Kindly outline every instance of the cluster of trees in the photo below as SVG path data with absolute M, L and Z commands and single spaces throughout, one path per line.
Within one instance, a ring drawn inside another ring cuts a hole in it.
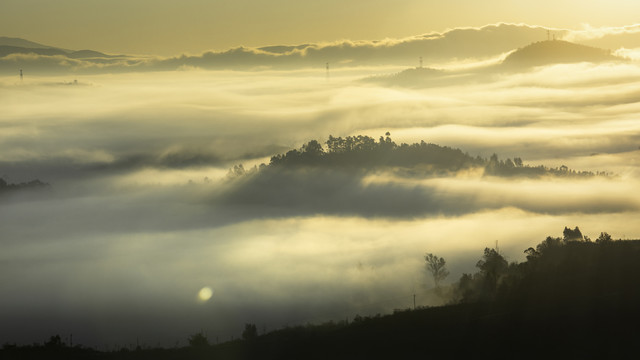
M 337 137 L 330 136 L 325 143 L 326 148 L 316 140 L 312 140 L 298 149 L 291 150 L 284 154 L 280 154 L 272 157 L 269 166 L 321 166 L 338 167 L 343 166 L 359 168 L 394 167 L 415 167 L 421 165 L 435 171 L 439 170 L 456 171 L 461 169 L 483 164 L 482 158 L 474 158 L 458 149 L 420 142 L 409 145 L 405 143 L 399 145 L 395 143 L 387 132 L 385 136 L 381 136 L 378 141 L 371 137 L 362 135 L 355 136 Z
M 323 144 L 316 140 L 312 140 L 305 144 L 299 149 L 293 149 L 283 154 L 279 154 L 272 157 L 268 166 L 264 164 L 246 171 L 242 165 L 235 165 L 228 173 L 232 177 L 243 175 L 266 168 L 274 168 L 285 167 L 289 168 L 302 167 L 326 167 L 335 168 L 346 167 L 352 169 L 398 168 L 407 169 L 413 174 L 438 173 L 449 173 L 471 168 L 484 168 L 487 175 L 500 176 L 528 176 L 533 177 L 545 175 L 564 176 L 595 176 L 593 172 L 579 172 L 571 170 L 564 166 L 557 168 L 548 168 L 544 166 L 526 166 L 520 158 L 502 160 L 494 153 L 488 160 L 479 156 L 474 157 L 459 149 L 424 142 L 410 144 L 404 143 L 398 144 L 393 141 L 388 132 L 377 140 L 371 137 L 363 135 L 340 137 L 329 136 L 328 140 Z
M 588 299 L 600 298 L 604 296 L 629 296 L 636 299 L 640 292 L 640 263 L 636 260 L 640 259 L 640 241 L 613 241 L 611 235 L 603 231 L 595 241 L 583 235 L 578 227 L 572 229 L 565 227 L 562 237 L 548 237 L 534 248 L 530 247 L 524 251 L 527 260 L 523 263 L 509 262 L 498 250 L 486 248 L 482 258 L 476 265 L 478 272 L 471 274 L 463 274 L 456 286 L 456 301 L 471 303 L 482 301 L 537 301 L 543 303 L 575 298 Z
M 47 187 L 50 185 L 37 179 L 28 182 L 18 183 L 9 183 L 4 179 L 0 177 L 0 193 L 5 192 L 17 190 L 30 189 L 37 189 Z
M 497 154 L 493 154 L 485 163 L 485 174 L 497 176 L 523 176 L 534 177 L 546 175 L 550 175 L 564 177 L 591 177 L 596 175 L 605 176 L 609 175 L 605 172 L 598 172 L 597 174 L 587 171 L 578 171 L 570 169 L 565 165 L 555 168 L 549 168 L 542 165 L 534 166 L 525 165 L 521 158 L 517 157 L 513 159 L 507 158 L 505 161 L 498 158 Z
M 577 227 L 573 229 L 565 226 L 562 237 L 548 237 L 534 248 L 530 247 L 524 251 L 527 260 L 523 263 L 509 262 L 497 249 L 485 248 L 483 256 L 476 264 L 477 272 L 473 274 L 464 273 L 453 287 L 453 302 L 471 303 L 496 300 L 511 301 L 533 296 L 537 299 L 551 300 L 561 297 L 583 296 L 590 297 L 604 296 L 611 293 L 619 294 L 621 289 L 633 290 L 635 286 L 625 288 L 624 283 L 640 285 L 640 265 L 637 261 L 640 256 L 640 240 L 628 241 L 614 241 L 609 233 L 602 232 L 594 242 Z M 449 275 L 445 259 L 428 252 L 424 257 L 426 270 L 433 278 L 436 289 L 440 289 L 440 283 Z

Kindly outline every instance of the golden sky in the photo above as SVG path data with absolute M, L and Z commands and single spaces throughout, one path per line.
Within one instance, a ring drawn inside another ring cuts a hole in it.
M 187 0 L 177 1 L 155 0 L 1 0 L 0 5 L 0 36 L 20 37 L 54 46 L 73 49 L 92 49 L 112 53 L 172 55 L 185 52 L 196 53 L 212 49 L 219 50 L 242 45 L 255 46 L 330 41 L 346 39 L 363 40 L 404 37 L 463 26 L 481 26 L 489 23 L 512 22 L 563 28 L 579 29 L 585 24 L 592 26 L 620 26 L 636 23 L 640 2 L 632 0 L 585 1 L 575 0 L 534 1 L 516 0 L 450 0 L 446 1 L 424 0 L 336 0 L 314 1 L 284 0 Z

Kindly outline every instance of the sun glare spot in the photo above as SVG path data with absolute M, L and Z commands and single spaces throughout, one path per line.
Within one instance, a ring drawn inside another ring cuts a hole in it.
M 205 302 L 209 300 L 212 296 L 213 294 L 213 290 L 209 287 L 203 287 L 198 293 L 198 297 L 201 301 Z

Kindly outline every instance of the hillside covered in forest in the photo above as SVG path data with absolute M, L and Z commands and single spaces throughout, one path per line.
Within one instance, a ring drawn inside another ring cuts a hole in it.
M 520 157 L 501 159 L 495 153 L 489 159 L 478 156 L 473 156 L 458 149 L 424 142 L 410 144 L 404 143 L 398 144 L 391 139 L 389 131 L 385 136 L 380 136 L 379 140 L 365 135 L 338 137 L 329 136 L 324 145 L 316 140 L 311 140 L 299 149 L 292 149 L 285 153 L 272 156 L 268 165 L 263 164 L 259 167 L 255 167 L 252 171 L 278 171 L 286 169 L 306 168 L 364 170 L 389 169 L 401 169 L 405 175 L 412 174 L 421 176 L 450 175 L 460 170 L 481 169 L 485 176 L 522 177 L 558 176 L 563 177 L 589 177 L 607 174 L 572 170 L 565 166 L 552 168 L 541 165 L 535 166 L 526 165 Z M 249 172 L 243 166 L 238 165 L 231 169 L 231 175 L 241 175 Z
M 214 345 L 204 333 L 197 333 L 188 338 L 188 346 L 169 349 L 157 348 L 124 348 L 107 352 L 68 343 L 56 334 L 43 344 L 24 345 L 4 344 L 0 353 L 3 359 L 303 359 L 347 359 L 420 357 L 425 355 L 452 358 L 475 356 L 490 356 L 500 358 L 538 358 L 543 357 L 596 358 L 617 358 L 637 349 L 640 291 L 640 240 L 614 240 L 604 231 L 595 241 L 586 236 L 577 228 L 564 228 L 563 237 L 548 237 L 534 248 L 525 249 L 526 262 L 510 262 L 496 249 L 486 248 L 476 265 L 477 273 L 464 275 L 450 286 L 441 289 L 442 295 L 451 297 L 447 306 L 397 310 L 389 315 L 362 316 L 320 324 L 289 327 L 259 335 L 255 324 L 247 324 L 239 339 Z

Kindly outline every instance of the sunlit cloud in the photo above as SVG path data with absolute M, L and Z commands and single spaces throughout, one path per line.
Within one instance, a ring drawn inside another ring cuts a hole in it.
M 565 40 L 578 42 L 588 40 L 599 39 L 609 35 L 617 35 L 636 34 L 640 33 L 640 24 L 636 24 L 618 27 L 594 27 L 588 24 L 583 24 L 583 29 L 569 31 L 564 37 Z

